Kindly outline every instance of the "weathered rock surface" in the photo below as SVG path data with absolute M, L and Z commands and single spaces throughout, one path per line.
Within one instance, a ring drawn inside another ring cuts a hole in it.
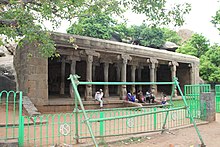
M 27 112 L 29 116 L 34 116 L 42 114 L 39 112 L 38 111 L 34 104 L 33 104 L 29 98 L 30 97 L 24 96 L 23 99 L 23 106 Z
M 1 50 L 4 55 L 5 56 L 0 56 L 0 91 L 5 90 L 16 90 L 16 75 L 13 65 L 13 55 L 10 55 L 12 54 L 8 52 L 6 48 L 2 47 L 0 47 L 0 52 Z
M 164 42 L 166 43 L 160 48 L 172 51 L 175 51 L 178 47 L 178 45 L 172 42 L 166 41 L 168 42 Z

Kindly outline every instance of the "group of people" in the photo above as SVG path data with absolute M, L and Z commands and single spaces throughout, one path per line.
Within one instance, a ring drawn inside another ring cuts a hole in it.
M 155 96 L 152 91 L 147 91 L 145 96 L 144 96 L 142 91 L 140 89 L 137 93 L 137 95 L 134 91 L 133 93 L 129 92 L 127 94 L 127 100 L 132 102 L 147 103 L 145 102 L 150 103 L 155 103 Z M 103 97 L 104 93 L 103 93 L 102 89 L 98 89 L 100 90 L 96 91 L 95 96 L 95 100 L 99 101 L 100 104 L 100 108 L 103 108 Z M 165 94 L 162 94 L 161 101 L 161 105 L 163 105 L 167 104 L 167 99 Z
M 150 103 L 154 103 L 155 99 L 155 97 L 153 93 L 149 91 L 146 92 L 146 96 L 144 96 L 142 91 L 140 89 L 137 94 L 134 92 L 132 93 L 128 92 L 127 96 L 127 100 L 129 101 L 143 103 L 147 102 Z
M 132 93 L 128 92 L 127 95 L 127 100 L 132 102 L 147 103 L 155 103 L 155 96 L 152 91 L 147 91 L 145 96 L 144 96 L 142 91 L 140 89 L 137 94 L 134 92 Z M 161 105 L 163 105 L 167 104 L 167 98 L 165 94 L 162 94 L 161 99 Z

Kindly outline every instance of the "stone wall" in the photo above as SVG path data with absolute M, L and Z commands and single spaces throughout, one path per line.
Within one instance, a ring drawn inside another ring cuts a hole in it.
M 216 115 L 215 102 L 215 98 L 214 93 L 208 92 L 206 93 L 201 93 L 200 99 L 201 101 L 201 114 L 203 118 L 203 120 L 205 120 L 211 122 L 215 121 L 216 119 Z M 206 111 L 203 110 L 205 109 Z
M 38 105 L 42 105 L 47 104 L 48 96 L 48 65 L 48 61 L 39 54 L 39 50 L 36 49 L 35 45 L 31 45 L 26 43 L 21 47 L 17 47 L 14 60 L 14 65 L 17 73 L 18 89 L 19 90 L 23 91 L 23 94 L 27 96 L 31 99 L 34 104 Z

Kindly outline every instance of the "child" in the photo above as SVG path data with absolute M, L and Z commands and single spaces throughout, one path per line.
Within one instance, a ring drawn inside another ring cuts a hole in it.
M 167 103 L 167 99 L 165 94 L 164 94 L 161 99 L 161 105 L 165 105 Z
M 144 103 L 144 98 L 143 93 L 140 89 L 137 94 L 137 98 L 139 103 Z

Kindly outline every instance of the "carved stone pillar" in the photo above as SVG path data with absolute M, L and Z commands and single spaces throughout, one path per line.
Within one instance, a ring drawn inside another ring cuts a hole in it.
M 158 60 L 153 58 L 149 58 L 151 59 L 147 59 L 148 64 L 149 62 L 150 76 L 150 82 L 156 82 L 156 77 L 157 77 L 156 73 L 157 69 L 156 69 L 158 65 Z M 150 88 L 153 89 L 154 89 L 154 93 L 156 96 L 157 92 L 157 86 L 155 83 L 154 85 L 150 85 Z
M 134 82 L 135 82 L 135 77 L 136 65 L 132 65 L 131 68 L 131 81 Z M 132 93 L 136 91 L 135 89 L 135 85 L 132 85 L 131 90 Z
M 65 63 L 66 65 L 65 60 L 63 57 L 62 60 L 61 63 L 62 61 L 61 66 L 61 79 L 60 90 L 60 94 L 63 95 L 64 95 L 65 91 Z
M 138 69 L 138 81 L 141 82 L 141 78 L 142 74 L 141 76 L 142 71 L 142 67 L 139 66 Z M 141 90 L 142 92 L 142 85 L 139 85 L 138 90 Z
M 197 79 L 199 76 L 199 65 L 194 63 L 190 63 L 192 64 L 189 64 L 190 72 L 190 83 L 193 84 L 198 84 L 199 82 L 199 80 Z
M 127 60 L 125 59 L 123 59 L 122 64 L 121 76 L 121 80 L 122 82 L 126 82 L 126 74 L 127 64 Z M 121 88 L 121 97 L 120 97 L 122 100 L 125 99 L 127 91 L 126 89 L 126 85 L 122 85 Z
M 177 66 L 178 66 L 180 65 L 176 62 L 174 61 L 171 61 L 170 63 L 169 61 L 169 65 L 171 69 L 171 78 L 173 82 L 173 78 L 176 77 Z M 177 89 L 175 89 L 174 93 L 174 97 L 177 97 Z M 174 84 L 173 86 L 172 84 L 172 90 L 173 88 Z
M 109 71 L 108 73 L 109 69 L 109 63 L 108 62 L 104 62 L 104 81 L 107 82 L 108 82 L 108 75 Z M 109 89 L 108 85 L 104 85 L 104 95 L 105 97 L 109 97 Z
M 116 80 L 119 82 L 121 78 L 120 79 L 121 75 L 121 70 L 120 66 L 122 65 L 118 64 L 116 65 L 116 69 L 117 75 Z M 118 85 L 117 88 L 117 94 L 120 95 L 120 90 L 121 88 L 119 87 L 122 87 Z
M 92 71 L 93 63 L 93 57 L 97 56 L 99 59 L 100 55 L 100 54 L 94 51 L 90 50 L 84 50 L 86 51 L 81 53 L 85 53 L 87 55 L 86 64 L 87 62 L 86 75 L 86 81 L 92 81 L 92 77 L 93 69 Z M 91 101 L 92 97 L 92 85 L 86 85 L 85 96 L 85 100 L 89 100 L 90 99 Z
M 86 77 L 86 81 L 92 81 L 92 70 L 93 56 L 92 55 L 88 55 L 86 62 L 87 64 Z M 86 98 L 85 96 L 86 100 L 91 99 L 92 99 L 92 85 L 86 85 Z
M 171 77 L 173 81 L 173 77 L 176 77 L 177 66 L 179 66 L 179 64 L 177 62 L 173 61 L 171 62 L 169 62 L 169 66 L 171 67 Z
M 71 63 L 70 72 L 71 74 L 75 74 L 76 70 L 76 60 L 72 60 Z M 71 82 L 69 88 L 70 86 L 70 94 L 71 98 L 74 98 L 74 93 Z
M 128 60 L 131 60 L 132 59 L 129 55 L 123 54 L 121 56 L 122 61 L 121 76 L 121 80 L 122 82 L 126 82 L 126 76 L 127 64 Z M 122 85 L 121 88 L 120 99 L 125 100 L 126 98 L 127 93 L 126 86 L 127 85 Z
M 96 72 L 95 74 L 96 69 L 96 65 L 95 64 L 91 65 L 93 66 L 92 69 L 92 78 L 93 76 L 92 80 L 95 81 L 96 81 Z M 96 85 L 93 85 L 92 89 L 92 93 L 95 94 L 96 90 Z

